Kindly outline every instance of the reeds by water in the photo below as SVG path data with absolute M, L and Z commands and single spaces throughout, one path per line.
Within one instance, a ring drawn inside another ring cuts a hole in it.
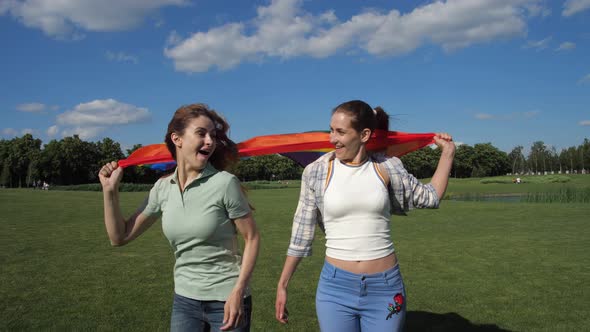
M 529 193 L 521 197 L 521 201 L 529 203 L 590 203 L 590 188 L 565 188 L 555 192 L 549 192 Z

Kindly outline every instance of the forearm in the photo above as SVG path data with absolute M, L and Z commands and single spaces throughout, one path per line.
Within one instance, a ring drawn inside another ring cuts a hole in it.
M 111 244 L 115 246 L 122 245 L 122 243 L 126 233 L 126 225 L 120 209 L 119 198 L 119 193 L 117 189 L 112 191 L 103 191 L 104 207 L 104 219 L 106 228 Z
M 278 284 L 278 288 L 282 288 L 286 289 L 291 278 L 295 272 L 299 263 L 303 257 L 287 256 L 284 265 Z
M 244 239 L 244 249 L 240 273 L 236 284 L 234 289 L 242 291 L 246 288 L 252 275 L 256 262 L 258 254 L 260 241 L 259 233 L 257 231 L 247 238 Z
M 443 149 L 435 172 L 431 180 L 431 183 L 435 190 L 440 201 L 442 199 L 447 188 L 449 176 L 452 167 L 454 156 L 455 149 L 453 148 Z

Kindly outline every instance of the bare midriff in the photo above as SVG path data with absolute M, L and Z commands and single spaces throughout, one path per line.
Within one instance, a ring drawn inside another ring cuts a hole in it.
M 382 272 L 387 270 L 393 267 L 397 264 L 397 258 L 395 253 L 388 255 L 388 256 L 372 260 L 354 261 L 342 260 L 326 256 L 326 261 L 331 264 L 340 269 L 357 274 L 372 274 Z

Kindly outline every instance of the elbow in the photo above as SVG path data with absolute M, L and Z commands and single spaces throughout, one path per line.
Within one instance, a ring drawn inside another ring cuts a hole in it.
M 251 243 L 256 244 L 254 245 L 258 246 L 260 242 L 260 235 L 258 231 L 259 230 L 254 230 L 246 240 Z
M 254 231 L 246 237 L 244 237 L 244 243 L 245 245 L 256 253 L 255 256 L 256 254 L 257 257 L 260 246 L 260 236 L 258 232 Z

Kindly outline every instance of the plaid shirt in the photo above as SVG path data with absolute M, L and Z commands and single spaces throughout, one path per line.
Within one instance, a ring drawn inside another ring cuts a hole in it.
M 330 161 L 334 159 L 334 153 L 327 153 L 312 163 L 305 167 L 302 177 L 301 188 L 298 204 L 294 217 L 290 244 L 287 252 L 288 256 L 303 257 L 310 256 L 312 252 L 312 244 L 316 223 L 324 231 L 322 216 L 323 208 L 323 197 L 329 170 Z M 388 189 L 391 206 L 390 210 L 392 214 L 403 215 L 412 208 L 437 208 L 439 204 L 439 199 L 434 187 L 430 184 L 425 185 L 420 182 L 404 168 L 401 161 L 395 157 L 390 158 L 382 154 L 372 154 L 370 160 L 380 166 L 380 170 L 385 170 L 390 177 Z

